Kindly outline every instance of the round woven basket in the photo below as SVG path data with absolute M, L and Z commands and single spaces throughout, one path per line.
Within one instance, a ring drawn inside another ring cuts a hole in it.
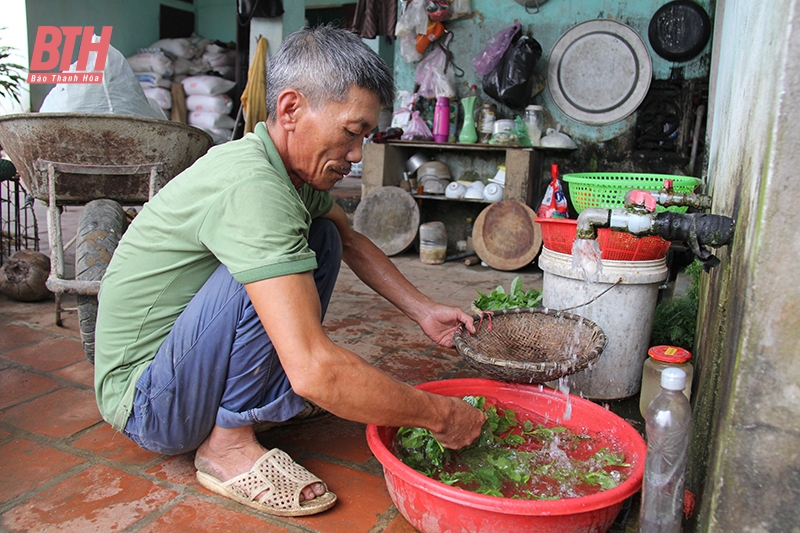
M 595 323 L 583 317 L 571 313 L 535 308 L 517 308 L 483 313 L 474 316 L 477 332 L 471 335 L 462 323 L 454 336 L 454 343 L 457 350 L 472 367 L 486 375 L 506 382 L 541 384 L 580 371 L 598 359 L 606 345 L 607 339 L 601 328 Z

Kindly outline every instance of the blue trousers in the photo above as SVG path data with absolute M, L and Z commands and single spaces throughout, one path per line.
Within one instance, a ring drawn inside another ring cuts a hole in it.
M 263 421 L 282 422 L 298 414 L 304 407 L 303 399 L 294 393 L 273 346 L 242 284 L 234 280 L 225 266 L 220 265 L 184 310 L 149 366 L 137 382 L 133 411 L 125 427 L 125 434 L 143 448 L 162 454 L 178 454 L 196 449 L 207 438 L 215 424 L 225 428 L 235 428 Z M 342 243 L 336 226 L 328 219 L 316 219 L 310 228 L 309 247 L 316 252 L 318 267 L 313 273 L 324 317 L 338 274 L 342 255 Z

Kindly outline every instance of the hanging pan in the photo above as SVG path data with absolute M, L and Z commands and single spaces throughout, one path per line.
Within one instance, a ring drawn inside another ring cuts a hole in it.
M 656 11 L 650 22 L 648 34 L 650 43 L 654 51 L 661 57 L 670 61 L 677 62 L 687 61 L 697 56 L 705 47 L 711 35 L 711 23 L 708 15 L 702 6 L 691 0 L 674 0 L 666 4 Z

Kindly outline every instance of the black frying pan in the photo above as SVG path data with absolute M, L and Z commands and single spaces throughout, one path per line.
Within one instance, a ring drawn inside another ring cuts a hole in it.
M 648 34 L 650 43 L 656 53 L 663 58 L 671 61 L 678 62 L 686 61 L 695 57 L 703 50 L 711 35 L 711 23 L 708 15 L 702 6 L 691 0 L 675 0 L 666 4 L 656 11 L 650 22 Z

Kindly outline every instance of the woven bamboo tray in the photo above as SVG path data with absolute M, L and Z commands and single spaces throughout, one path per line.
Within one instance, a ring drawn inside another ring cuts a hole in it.
M 462 324 L 454 336 L 454 343 L 457 350 L 472 367 L 486 375 L 506 382 L 541 384 L 582 370 L 598 359 L 605 347 L 607 340 L 605 334 L 597 324 L 583 317 L 571 313 L 535 308 L 520 308 L 495 311 L 474 315 L 477 332 L 471 335 Z

